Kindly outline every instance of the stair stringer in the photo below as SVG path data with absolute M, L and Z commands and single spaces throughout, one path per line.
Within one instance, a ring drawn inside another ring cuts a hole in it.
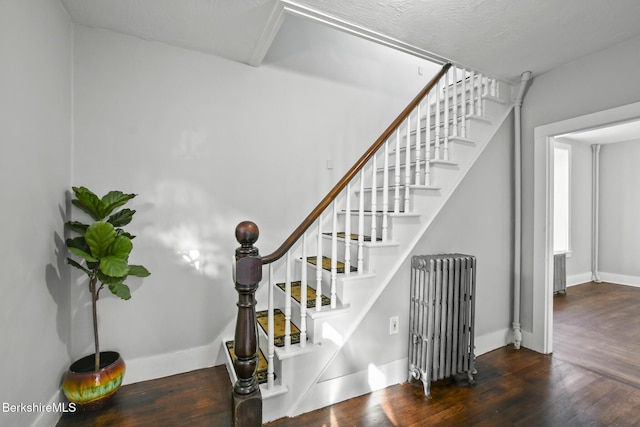
M 392 260 L 388 259 L 389 265 L 382 260 L 370 263 L 377 266 L 376 271 L 386 271 L 386 274 L 376 274 L 371 280 L 370 298 L 360 307 L 351 306 L 349 312 L 349 319 L 338 318 L 340 326 L 348 325 L 341 335 L 342 339 L 340 343 L 333 343 L 322 350 L 322 367 L 313 376 L 313 381 L 305 381 L 308 385 L 307 389 L 301 391 L 296 389 L 293 393 L 286 393 L 298 397 L 291 405 L 279 406 L 285 402 L 272 402 L 282 409 L 278 411 L 266 410 L 264 420 L 268 421 L 284 416 L 294 416 L 336 403 L 325 392 L 323 387 L 317 385 L 319 380 L 339 353 L 343 345 L 356 330 L 398 271 L 404 264 L 437 215 L 489 143 L 510 114 L 513 108 L 513 104 L 503 108 L 502 114 L 494 114 L 498 117 L 489 117 L 492 123 L 483 136 L 477 137 L 474 133 L 473 138 L 476 143 L 476 149 L 470 157 L 460 163 L 460 172 L 450 185 L 442 186 L 440 200 L 437 209 L 433 209 L 433 203 L 423 197 L 414 197 L 412 212 L 418 212 L 421 207 L 429 211 L 420 217 L 420 223 L 409 228 L 393 225 L 393 240 L 399 242 L 398 255 Z M 341 396 L 341 400 L 357 396 L 357 393 L 352 396 Z M 265 401 L 264 406 L 271 405 L 271 401 Z

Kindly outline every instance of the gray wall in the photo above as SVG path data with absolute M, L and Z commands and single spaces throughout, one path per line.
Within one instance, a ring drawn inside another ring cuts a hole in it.
M 539 126 L 640 101 L 640 79 L 633 78 L 625 79 L 625 84 L 611 84 L 610 76 L 617 70 L 636 70 L 640 65 L 640 36 L 609 48 L 584 57 L 539 76 L 535 77 L 523 104 L 523 238 L 522 326 L 525 331 L 532 331 L 534 303 L 533 299 L 534 287 L 543 287 L 545 283 L 533 283 L 533 271 L 545 268 L 539 261 L 534 266 L 533 238 L 545 240 L 543 236 L 534 236 L 533 220 L 534 180 L 534 129 Z
M 357 38 L 343 45 L 336 37 L 352 37 L 334 31 L 331 58 L 349 77 L 359 73 L 368 75 L 360 86 L 334 79 L 320 66 L 329 54 L 312 46 L 300 53 L 288 40 L 276 40 L 276 56 L 267 58 L 263 67 L 255 68 L 213 56 L 99 30 L 77 27 L 75 41 L 74 95 L 75 115 L 74 185 L 86 185 L 101 194 L 113 189 L 140 193 L 134 205 L 138 212 L 131 228 L 136 237 L 131 261 L 145 265 L 153 274 L 141 282 L 132 282 L 132 300 L 124 302 L 105 294 L 99 304 L 102 347 L 119 350 L 127 360 L 143 360 L 211 345 L 217 351 L 221 344 L 215 338 L 234 317 L 236 296 L 231 279 L 230 262 L 235 247 L 234 228 L 241 220 L 256 221 L 262 232 L 257 244 L 263 255 L 276 248 L 440 67 L 429 66 L 433 73 L 419 76 L 417 70 L 427 62 Z M 91 351 L 89 310 L 74 310 L 74 356 Z M 186 263 L 179 252 L 199 250 L 199 267 Z M 72 289 L 73 300 L 87 300 L 83 282 Z M 158 373 L 136 374 L 132 363 L 128 378 L 152 377 Z M 401 90 L 394 86 L 398 80 L 406 83 Z M 333 170 L 326 169 L 327 160 L 333 161 Z M 306 65 L 295 67 L 296 59 Z
M 476 336 L 484 352 L 505 345 L 512 314 L 513 182 L 513 116 L 511 113 L 425 233 L 413 252 L 417 255 L 455 252 L 475 255 L 477 259 L 476 322 Z M 380 365 L 405 358 L 408 354 L 410 259 L 407 259 L 384 292 L 323 376 L 323 380 L 334 378 L 367 369 L 368 364 Z M 388 335 L 390 316 L 399 316 L 400 332 L 396 335 Z
M 66 214 L 65 193 L 70 183 L 72 134 L 71 126 L 72 26 L 69 19 L 59 2 L 47 0 L 0 1 L 0 137 L 2 153 L 0 157 L 0 183 L 3 205 L 0 215 L 3 224 L 0 242 L 0 264 L 3 276 L 0 285 L 0 334 L 2 362 L 0 369 L 0 402 L 11 404 L 47 403 L 57 401 L 61 377 L 69 362 L 70 331 L 69 318 L 69 277 L 65 259 L 63 225 Z M 2 411 L 0 415 L 0 426 L 30 426 L 39 416 L 43 425 L 52 425 L 58 416 L 39 412 L 15 413 Z
M 640 175 L 638 167 L 638 159 L 640 159 L 640 140 L 626 142 L 601 145 L 600 163 L 600 247 L 599 270 L 605 275 L 620 275 L 622 280 L 630 284 L 640 285 Z

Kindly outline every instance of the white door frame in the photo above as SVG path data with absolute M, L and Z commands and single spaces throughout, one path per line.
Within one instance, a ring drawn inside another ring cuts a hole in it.
M 595 128 L 640 118 L 640 102 L 638 102 L 537 127 L 534 130 L 534 179 L 533 246 L 533 278 L 533 314 L 531 342 L 524 343 L 526 347 L 545 354 L 552 352 L 553 327 L 553 307 L 552 303 L 553 291 L 553 137 L 567 133 Z

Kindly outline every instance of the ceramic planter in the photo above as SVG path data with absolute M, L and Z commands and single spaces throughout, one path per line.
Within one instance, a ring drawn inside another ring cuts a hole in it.
M 87 410 L 96 409 L 104 405 L 109 399 L 118 389 L 121 385 L 125 370 L 125 365 L 124 361 L 117 352 L 108 352 L 100 352 L 100 370 L 96 372 L 94 369 L 94 354 L 83 357 L 72 364 L 63 379 L 62 388 L 65 395 L 69 402 L 75 403 L 80 410 Z

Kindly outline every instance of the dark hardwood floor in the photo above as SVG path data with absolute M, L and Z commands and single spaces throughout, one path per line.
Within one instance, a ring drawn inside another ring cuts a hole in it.
M 519 426 L 640 426 L 640 289 L 617 285 L 589 283 L 569 288 L 567 294 L 554 296 L 554 355 L 543 355 L 524 349 L 502 348 L 478 357 L 476 383 L 470 386 L 464 381 L 445 380 L 432 385 L 432 399 L 425 398 L 420 384 L 407 383 L 394 386 L 293 418 L 286 418 L 269 423 L 267 427 L 310 426 L 334 427 L 359 426 Z M 97 413 L 64 414 L 57 426 L 230 426 L 231 386 L 224 366 L 220 366 L 161 379 L 124 386 L 107 406 Z

